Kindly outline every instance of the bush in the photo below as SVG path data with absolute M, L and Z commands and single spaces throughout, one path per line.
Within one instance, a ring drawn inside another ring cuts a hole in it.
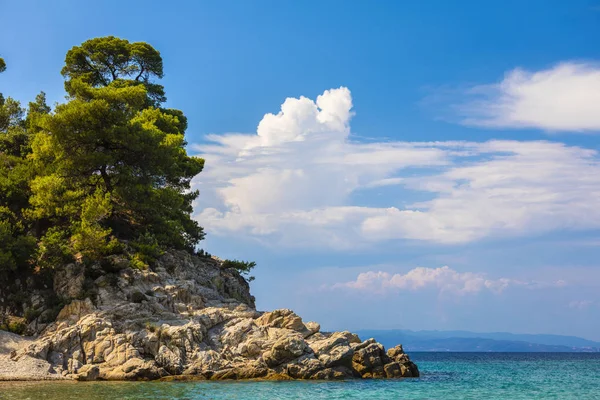
M 256 266 L 256 263 L 252 261 L 251 262 L 247 261 L 231 260 L 225 260 L 222 264 L 222 268 L 229 269 L 229 268 L 237 270 L 240 274 L 244 276 L 248 281 L 252 281 L 256 278 L 253 276 L 249 276 L 250 271 Z
M 39 244 L 38 255 L 38 264 L 43 268 L 54 269 L 56 266 L 68 263 L 74 261 L 74 259 L 68 244 L 69 244 L 68 232 L 62 230 L 58 228 L 52 227 L 47 232 L 42 238 Z
M 41 310 L 36 310 L 32 308 L 27 308 L 24 313 L 24 318 L 29 322 L 33 321 L 34 320 L 40 316 L 42 312 Z
M 164 254 L 164 248 L 159 243 L 155 236 L 146 232 L 145 234 L 141 235 L 135 240 L 130 243 L 132 247 L 136 252 L 130 259 L 131 267 L 137 269 L 147 269 L 150 263 L 151 263 Z
M 150 322 L 146 322 L 145 327 L 149 332 L 153 333 L 157 332 L 158 328 L 157 326 Z
M 137 253 L 130 257 L 130 267 L 134 269 L 143 270 L 144 270 L 148 269 L 149 265 L 144 261 L 142 260 L 145 258 L 141 253 Z
M 212 255 L 203 249 L 201 249 L 196 252 L 196 255 L 201 258 L 212 258 Z
M 25 332 L 26 328 L 26 324 L 25 324 L 24 320 L 15 318 L 8 322 L 7 330 L 10 332 L 20 335 L 21 335 Z

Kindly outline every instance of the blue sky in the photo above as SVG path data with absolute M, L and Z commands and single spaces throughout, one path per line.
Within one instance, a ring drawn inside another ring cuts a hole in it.
M 253 290 L 260 309 L 292 308 L 308 320 L 319 320 L 325 329 L 404 328 L 571 334 L 600 340 L 600 154 L 600 56 L 595 38 L 600 37 L 600 1 L 325 1 L 231 1 L 145 2 L 13 1 L 0 0 L 0 53 L 9 67 L 0 77 L 1 92 L 27 102 L 43 89 L 52 103 L 65 99 L 60 70 L 67 50 L 89 38 L 110 35 L 151 43 L 163 54 L 168 105 L 183 110 L 189 118 L 189 151 L 207 158 L 207 168 L 193 184 L 202 191 L 194 213 L 209 234 L 202 246 L 220 257 L 256 260 L 258 264 Z

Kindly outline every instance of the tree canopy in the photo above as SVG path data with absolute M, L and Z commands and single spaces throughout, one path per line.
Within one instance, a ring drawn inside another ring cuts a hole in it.
M 31 221 L 26 218 L 25 213 L 29 206 L 30 184 L 32 177 L 32 171 L 27 158 L 30 153 L 30 136 L 28 128 L 33 125 L 33 121 L 43 113 L 50 111 L 45 104 L 45 97 L 43 93 L 37 96 L 36 101 L 31 103 L 28 111 L 24 110 L 19 102 L 9 97 L 5 99 L 0 92 L 0 270 L 1 276 L 10 281 L 16 273 L 28 271 L 36 245 L 36 239 L 31 233 Z M 0 58 L 0 73 L 7 68 L 4 60 Z
M 166 98 L 164 88 L 156 81 L 163 77 L 163 63 L 160 53 L 147 43 L 130 41 L 111 36 L 89 40 L 68 51 L 62 71 L 69 100 L 51 110 L 42 92 L 25 110 L 13 99 L 0 97 L 0 269 L 20 272 L 51 268 L 66 261 L 95 262 L 111 254 L 127 254 L 134 266 L 142 267 L 167 248 L 192 250 L 204 236 L 203 230 L 191 217 L 193 200 L 199 195 L 189 187 L 192 178 L 203 170 L 204 160 L 189 156 L 186 151 L 185 133 L 188 123 L 182 111 L 163 107 Z M 5 69 L 4 61 L 0 58 L 0 71 Z
M 66 55 L 65 65 L 61 72 L 65 79 L 65 90 L 72 96 L 82 95 L 81 90 L 85 91 L 87 86 L 94 88 L 105 87 L 112 85 L 118 87 L 142 85 L 146 90 L 146 94 L 150 102 L 156 106 L 166 100 L 163 86 L 153 83 L 153 79 L 163 77 L 163 63 L 159 52 L 147 43 L 141 42 L 130 43 L 129 41 L 111 36 L 88 40 L 80 46 L 73 47 Z M 83 87 L 78 83 L 85 83 Z

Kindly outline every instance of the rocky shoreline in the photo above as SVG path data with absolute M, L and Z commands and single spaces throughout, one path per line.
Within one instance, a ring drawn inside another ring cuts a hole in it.
M 60 312 L 53 323 L 44 323 L 43 313 L 29 324 L 28 331 L 37 334 L 32 338 L 24 338 L 0 331 L 0 380 L 29 380 L 56 379 L 97 380 L 270 379 L 274 380 L 303 379 L 396 378 L 419 376 L 419 370 L 399 345 L 387 351 L 373 339 L 362 341 L 351 332 L 321 332 L 318 323 L 304 321 L 290 310 L 284 309 L 267 312 L 257 312 L 247 282 L 236 270 L 223 268 L 219 259 L 193 256 L 184 252 L 168 252 L 149 270 L 130 269 L 125 260 L 115 257 L 110 260 L 112 273 L 96 273 L 93 266 L 87 269 L 73 264 L 65 266 L 55 277 L 54 289 L 59 295 L 73 299 Z M 93 292 L 89 290 L 89 276 L 93 276 Z

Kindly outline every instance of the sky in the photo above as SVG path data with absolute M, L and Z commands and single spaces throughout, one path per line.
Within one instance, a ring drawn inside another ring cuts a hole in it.
M 600 36 L 600 0 L 459 1 L 432 0 L 394 1 L 176 1 L 0 1 L 0 53 L 9 68 L 0 77 L 0 91 L 26 103 L 43 89 L 51 103 L 66 101 L 60 70 L 67 50 L 90 38 L 111 35 L 152 44 L 163 55 L 167 106 L 183 110 L 189 119 L 188 152 L 206 159 L 206 168 L 192 183 L 201 192 L 193 213 L 208 234 L 200 246 L 218 257 L 257 261 L 256 279 L 251 285 L 259 309 L 292 308 L 306 320 L 317 320 L 325 330 L 387 329 L 500 331 L 576 335 L 600 341 L 600 56 L 596 39 Z

